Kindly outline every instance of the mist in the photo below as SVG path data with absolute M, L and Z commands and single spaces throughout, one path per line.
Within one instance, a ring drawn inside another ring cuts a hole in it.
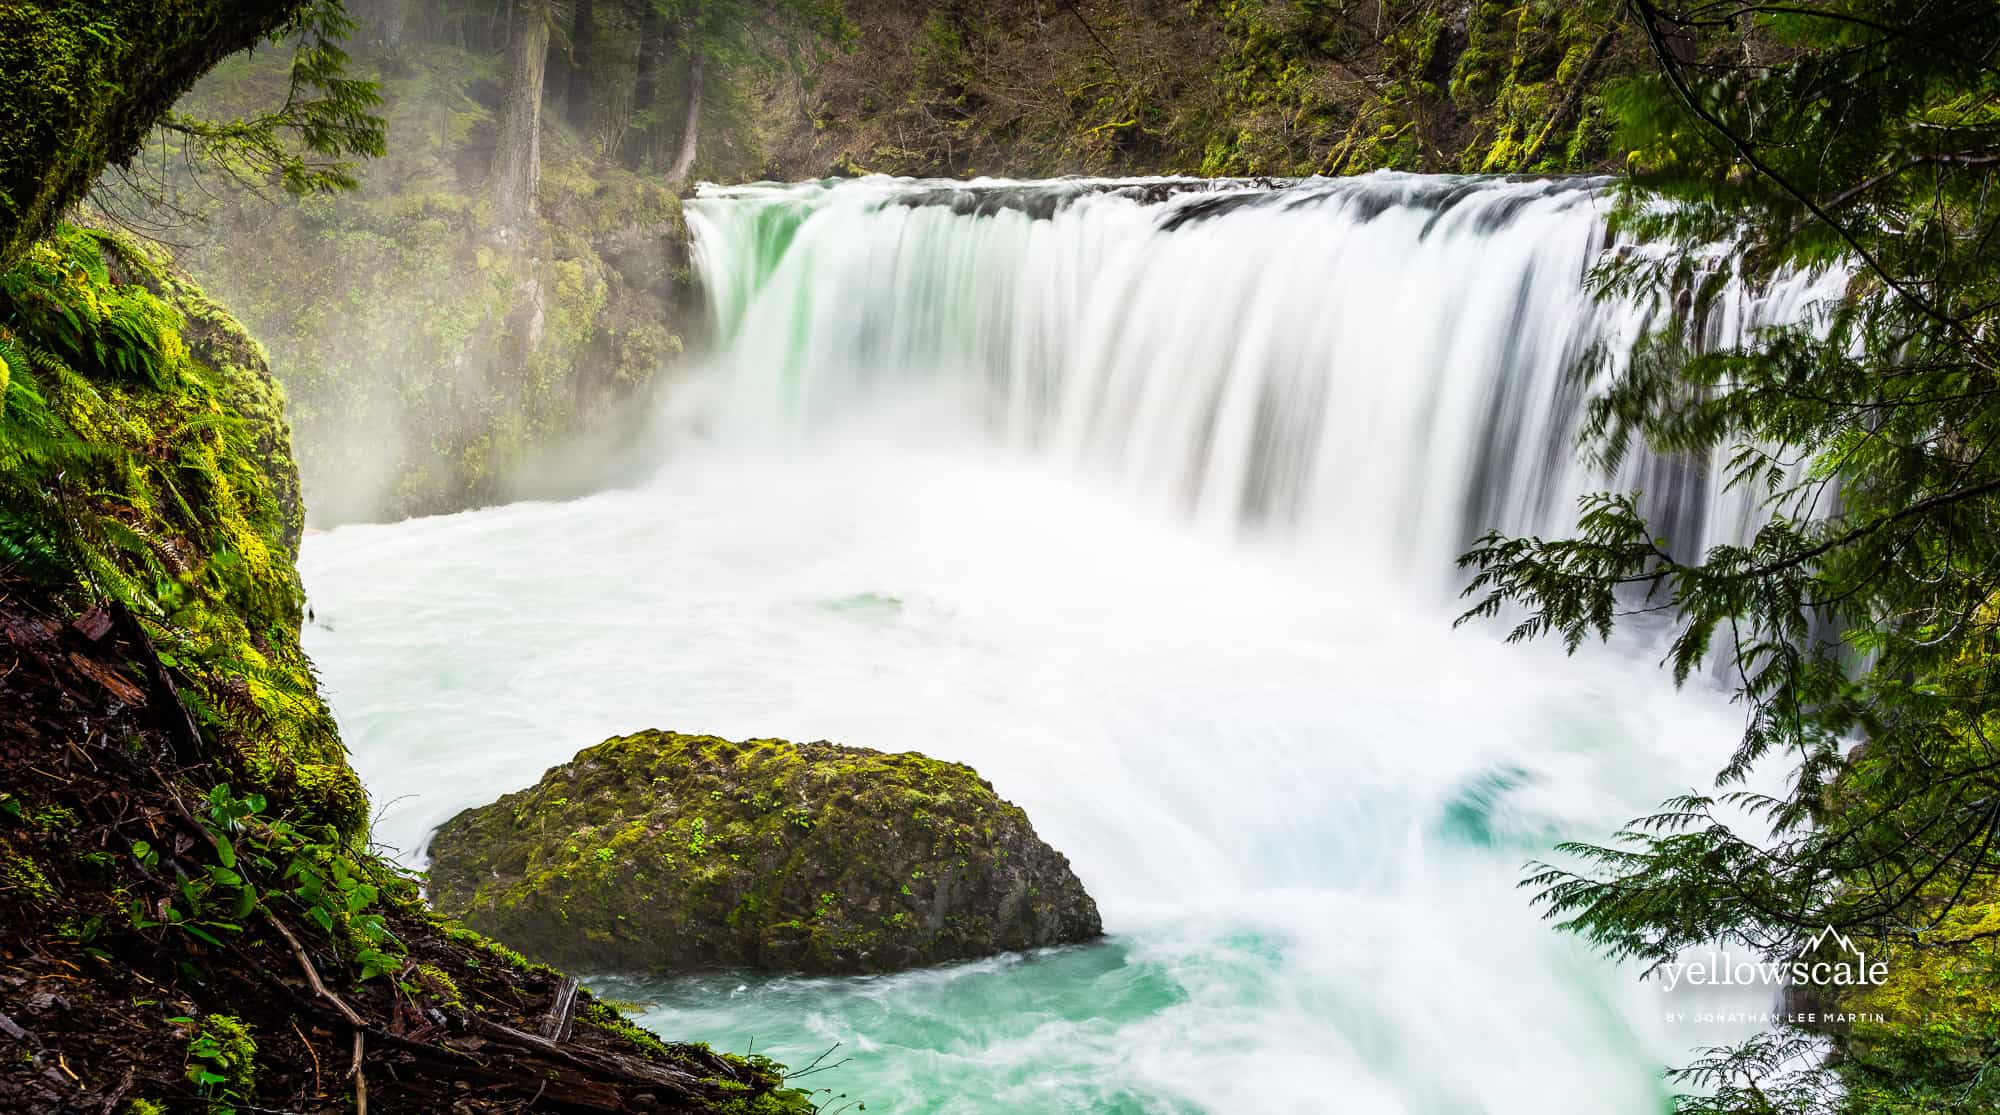
M 705 331 L 706 313 L 692 288 L 680 195 L 655 165 L 658 144 L 636 142 L 631 105 L 613 103 L 637 76 L 637 56 L 600 65 L 587 82 L 560 71 L 524 89 L 527 76 L 508 70 L 505 23 L 449 16 L 449 4 L 358 5 L 363 24 L 350 45 L 353 71 L 379 85 L 388 154 L 356 166 L 357 190 L 300 198 L 202 161 L 163 137 L 127 170 L 108 176 L 95 197 L 100 216 L 158 241 L 260 340 L 284 389 L 311 526 L 394 520 L 529 498 L 560 498 L 629 479 L 651 459 L 641 432 L 663 386 L 684 372 Z M 249 118 L 286 98 L 290 57 L 276 50 L 237 57 L 217 68 L 181 102 L 178 111 L 203 119 Z M 532 92 L 539 117 L 528 215 L 510 221 L 496 200 L 508 104 Z

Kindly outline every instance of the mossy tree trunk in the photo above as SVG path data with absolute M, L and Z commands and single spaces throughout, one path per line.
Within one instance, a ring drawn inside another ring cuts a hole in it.
M 595 41 L 595 0 L 573 0 L 574 8 L 570 39 L 570 58 L 567 75 L 566 112 L 571 125 L 580 133 L 588 133 L 591 123 L 591 102 Z
M 62 213 L 82 197 L 106 166 L 130 160 L 157 119 L 202 75 L 227 56 L 257 44 L 308 6 L 305 0 L 0 0 L 0 268 L 12 265 L 29 245 L 49 232 Z
M 661 68 L 667 47 L 668 34 L 666 18 L 653 3 L 645 3 L 641 15 L 634 89 L 632 103 L 634 120 L 639 124 L 640 139 L 631 156 L 632 165 L 642 165 L 652 159 L 657 146 L 658 127 L 651 114 L 659 100 Z
M 492 173 L 497 225 L 502 236 L 510 236 L 528 228 L 533 220 L 540 165 L 541 112 L 550 35 L 548 0 L 516 0 L 513 13 L 504 104 Z
M 698 51 L 691 52 L 688 63 L 688 99 L 684 125 L 681 134 L 678 152 L 666 176 L 669 186 L 678 186 L 687 179 L 696 156 L 699 124 L 703 98 L 704 56 Z
M 414 5 L 405 0 L 345 0 L 345 6 L 360 27 L 356 40 L 372 39 L 391 51 L 396 49 L 403 40 Z

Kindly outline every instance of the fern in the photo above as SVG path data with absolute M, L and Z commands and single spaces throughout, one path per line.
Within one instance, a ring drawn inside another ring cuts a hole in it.
M 134 264 L 111 237 L 71 228 L 37 246 L 17 268 L 0 275 L 0 360 L 8 368 L 0 415 L 0 574 L 29 579 L 60 591 L 81 591 L 118 600 L 137 614 L 159 616 L 156 586 L 173 581 L 181 563 L 168 541 L 203 524 L 172 482 L 173 472 L 200 457 L 186 452 L 167 462 L 145 456 L 157 435 L 118 390 L 99 387 L 126 382 L 160 389 L 178 380 L 187 361 L 178 333 L 184 322 L 178 312 L 143 286 L 114 284 L 108 254 Z M 173 431 L 173 441 L 225 437 L 226 420 L 213 407 Z M 167 513 L 149 505 L 154 491 L 167 493 Z

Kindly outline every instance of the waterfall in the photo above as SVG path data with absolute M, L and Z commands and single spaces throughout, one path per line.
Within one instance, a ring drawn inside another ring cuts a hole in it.
M 1575 654 L 1452 628 L 1457 553 L 1482 530 L 1565 534 L 1580 492 L 1637 488 L 1677 548 L 1745 536 L 1759 509 L 1716 483 L 1717 462 L 1635 457 L 1605 477 L 1576 452 L 1589 386 L 1569 372 L 1584 353 L 1619 354 L 1678 305 L 1671 293 L 1599 301 L 1587 278 L 1606 253 L 1646 251 L 1608 232 L 1606 183 L 1377 176 L 1341 181 L 841 182 L 706 189 L 686 208 L 718 339 L 709 376 L 679 385 L 662 426 L 666 465 L 614 493 L 312 535 L 300 563 L 318 618 L 305 635 L 358 768 L 382 810 L 374 837 L 418 860 L 428 832 L 455 812 L 524 787 L 586 745 L 643 728 L 833 741 L 970 763 L 1066 854 L 1101 906 L 1110 938 L 1096 946 L 850 981 L 753 972 L 594 981 L 663 1034 L 808 1063 L 839 1042 L 839 1070 L 806 1078 L 879 1110 L 941 1115 L 1353 1112 L 1359 1115 L 1532 1115 L 1552 1106 L 1633 1115 L 1667 1108 L 1659 1067 L 1759 1029 L 1767 1002 L 1674 997 L 1549 926 L 1517 885 L 1523 864 L 1568 839 L 1601 840 L 1666 797 L 1705 785 L 1741 735 L 1741 711 L 1704 680 L 1668 685 L 1648 630 Z M 1727 251 L 1702 264 L 1722 291 L 1689 336 L 1717 346 L 1802 315 L 1841 287 L 1837 276 L 1792 276 L 1758 287 L 1726 280 Z
M 1587 279 L 1605 253 L 1643 250 L 1610 236 L 1608 182 L 1441 177 L 1390 173 L 1287 183 L 1187 180 L 944 183 L 874 178 L 831 184 L 706 188 L 688 207 L 698 265 L 719 331 L 734 420 L 807 426 L 917 382 L 944 379 L 975 387 L 984 421 L 998 436 L 1119 479 L 1146 498 L 1221 529 L 1278 533 L 1356 564 L 1446 577 L 1468 541 L 1489 529 L 1547 536 L 1570 528 L 1579 496 L 1598 490 L 1641 491 L 1656 528 L 1683 554 L 1742 538 L 1757 518 L 1755 502 L 1716 483 L 1723 461 L 1688 462 L 1635 454 L 1614 477 L 1596 473 L 1576 450 L 1585 392 L 1573 369 L 1595 352 L 1615 371 L 1668 296 L 1596 299 Z M 1797 321 L 1813 302 L 1838 294 L 1840 276 L 1797 274 L 1760 287 L 1728 281 L 1702 324 L 1704 344 L 1735 345 L 1760 326 Z

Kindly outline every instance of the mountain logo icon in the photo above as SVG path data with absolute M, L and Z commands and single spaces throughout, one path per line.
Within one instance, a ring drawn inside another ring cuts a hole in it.
M 1830 936 L 1840 950 L 1865 960 L 1866 954 L 1849 939 L 1830 924 L 1806 941 L 1800 953 L 1810 954 L 1819 950 Z

